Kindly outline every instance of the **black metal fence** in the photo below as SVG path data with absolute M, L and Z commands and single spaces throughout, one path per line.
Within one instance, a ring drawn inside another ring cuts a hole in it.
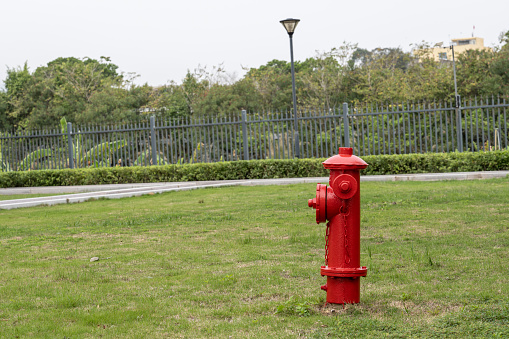
M 294 130 L 294 116 L 287 112 L 245 113 L 218 118 L 189 118 L 177 120 L 156 120 L 153 116 L 146 123 L 112 126 L 74 126 L 69 123 L 61 128 L 11 133 L 5 132 L 0 133 L 0 171 L 16 171 L 42 169 L 126 166 L 145 166 L 157 164 L 174 164 L 262 159 L 274 159 L 326 157 L 335 155 L 339 146 L 354 147 L 354 154 L 361 155 L 464 151 L 487 151 L 508 148 L 507 111 L 509 104 L 504 100 L 491 98 L 482 100 L 470 100 L 458 108 L 447 102 L 427 104 L 417 103 L 401 103 L 382 106 L 351 106 L 347 104 L 331 110 L 316 109 L 298 112 L 297 121 L 298 130 Z

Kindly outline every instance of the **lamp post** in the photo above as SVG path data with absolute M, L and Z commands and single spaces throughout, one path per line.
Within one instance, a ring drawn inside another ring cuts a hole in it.
M 455 95 L 455 106 L 457 125 L 457 142 L 458 150 L 459 152 L 463 152 L 462 128 L 462 124 L 460 110 L 461 103 L 457 88 L 456 71 L 455 62 L 454 45 L 451 45 L 450 48 L 452 52 L 453 68 L 454 81 Z
M 293 51 L 293 34 L 297 25 L 300 21 L 300 19 L 296 19 L 288 18 L 290 19 L 281 20 L 280 22 L 286 30 L 289 36 L 290 41 L 291 63 L 292 88 L 293 103 L 294 119 L 294 153 L 296 158 L 300 157 L 299 137 L 298 130 L 298 125 L 297 108 L 296 101 L 295 78 L 294 62 Z

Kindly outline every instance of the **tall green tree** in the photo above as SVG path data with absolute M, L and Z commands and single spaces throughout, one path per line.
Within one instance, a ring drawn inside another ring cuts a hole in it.
M 39 128 L 45 126 L 53 126 L 63 117 L 74 123 L 109 123 L 133 120 L 137 115 L 136 110 L 147 101 L 148 96 L 144 95 L 146 91 L 133 85 L 132 79 L 126 79 L 116 71 L 118 67 L 110 62 L 108 58 L 103 57 L 99 60 L 87 58 L 80 59 L 72 58 L 58 58 L 38 68 L 31 75 L 26 68 L 10 72 L 6 81 L 7 87 L 13 89 L 13 94 L 8 90 L 10 108 L 8 113 L 17 128 Z M 15 86 L 11 84 L 23 84 Z
M 259 110 L 263 111 L 284 110 L 292 107 L 291 66 L 289 62 L 278 60 L 273 60 L 264 65 L 263 65 L 258 68 L 251 68 L 244 77 L 252 83 L 258 94 L 259 100 Z M 299 63 L 295 63 L 295 69 L 298 73 Z
M 3 91 L 0 91 L 0 131 L 4 131 L 12 129 L 13 127 L 8 116 L 9 109 L 8 98 L 7 93 Z
M 483 83 L 482 91 L 483 95 L 499 95 L 509 101 L 509 29 L 508 31 L 500 35 L 500 42 L 502 45 L 495 54 L 489 68 L 489 75 Z
M 18 115 L 14 108 L 15 103 L 22 99 L 25 94 L 26 89 L 31 79 L 31 76 L 26 61 L 23 67 L 13 68 L 8 68 L 6 78 L 4 81 L 6 91 L 0 94 L 0 123 L 3 130 L 14 128 L 20 120 L 26 118 L 26 115 Z
M 298 91 L 300 105 L 306 107 L 323 107 L 329 110 L 351 99 L 350 82 L 351 81 L 350 74 L 351 67 L 349 61 L 357 45 L 345 44 L 338 48 L 334 48 L 327 52 L 317 52 L 315 57 L 307 59 L 302 65 L 299 74 L 300 81 Z
M 397 49 L 380 48 L 370 51 L 363 50 L 359 53 L 355 54 L 350 64 L 354 66 L 352 77 L 354 85 L 353 89 L 355 101 L 377 103 L 411 101 L 427 101 L 440 100 L 452 97 L 454 93 L 452 65 L 435 61 L 430 54 L 426 53 L 429 46 L 419 45 L 415 56 Z
M 197 111 L 197 106 L 200 100 L 206 96 L 206 92 L 208 88 L 208 81 L 200 81 L 197 76 L 188 71 L 182 83 L 182 92 L 184 96 L 189 114 L 192 115 Z
M 144 108 L 142 107 L 143 111 L 164 118 L 177 118 L 189 116 L 191 112 L 183 87 L 172 81 L 172 82 L 167 85 L 155 88 L 151 88 L 149 95 L 149 100 Z
M 496 57 L 496 53 L 490 50 L 467 50 L 467 51 L 457 56 L 457 81 L 459 94 L 465 98 L 479 96 L 483 96 L 486 83 L 491 75 L 490 72 L 491 65 Z
M 412 61 L 412 57 L 400 49 L 378 48 L 371 51 L 362 50 L 354 54 L 350 64 L 354 66 L 352 73 L 352 82 L 353 86 L 352 91 L 354 94 L 356 101 L 365 102 L 389 102 L 393 100 L 399 101 L 409 92 L 410 84 L 405 75 L 408 68 Z

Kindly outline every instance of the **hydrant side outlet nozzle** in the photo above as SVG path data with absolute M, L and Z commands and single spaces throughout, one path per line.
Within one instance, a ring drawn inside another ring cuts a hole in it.
M 315 208 L 316 206 L 316 198 L 312 198 L 314 199 L 308 199 L 308 207 L 312 207 Z
M 325 266 L 321 266 L 321 275 L 327 277 L 327 283 L 321 288 L 327 292 L 327 302 L 336 304 L 353 303 L 360 302 L 360 277 L 367 275 L 367 268 L 360 265 L 360 170 L 365 168 L 369 165 L 358 157 L 353 155 L 353 149 L 341 147 L 337 155 L 332 157 L 323 162 L 323 166 L 330 170 L 329 183 L 330 187 L 318 183 L 316 191 L 316 197 L 308 200 L 308 206 L 316 209 L 316 223 L 323 223 L 327 221 L 325 253 Z

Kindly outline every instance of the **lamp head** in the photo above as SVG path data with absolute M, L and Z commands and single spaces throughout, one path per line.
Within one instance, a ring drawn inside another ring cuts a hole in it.
M 292 36 L 298 23 L 300 22 L 300 19 L 287 18 L 289 19 L 281 20 L 280 22 L 285 28 L 287 32 L 290 36 Z

